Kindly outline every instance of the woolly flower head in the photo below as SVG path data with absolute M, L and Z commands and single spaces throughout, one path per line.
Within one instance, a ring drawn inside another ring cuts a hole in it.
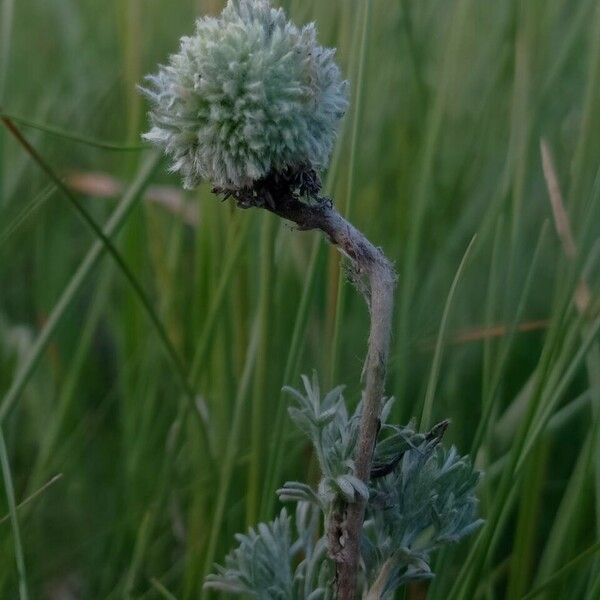
M 204 179 L 225 190 L 243 189 L 272 173 L 292 169 L 309 168 L 319 170 L 327 166 L 340 120 L 347 107 L 347 87 L 334 60 L 334 51 L 317 45 L 315 24 L 299 28 L 287 21 L 283 10 L 272 8 L 267 0 L 230 0 L 219 18 L 199 18 L 194 36 L 182 38 L 179 52 L 171 56 L 169 66 L 162 66 L 157 74 L 147 78 L 150 85 L 142 90 L 152 103 L 150 115 L 152 129 L 143 137 L 161 147 L 173 160 L 171 170 L 182 174 L 185 187 L 194 188 Z

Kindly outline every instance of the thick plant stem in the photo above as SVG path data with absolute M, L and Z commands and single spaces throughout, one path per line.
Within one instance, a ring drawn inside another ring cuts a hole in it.
M 394 272 L 389 262 L 381 254 L 381 261 L 372 264 L 369 278 L 370 286 L 370 301 L 371 327 L 366 368 L 366 385 L 355 461 L 357 477 L 368 484 L 373 453 L 379 426 L 379 416 L 384 393 L 387 362 L 388 357 L 393 303 Z M 343 550 L 338 565 L 337 574 L 338 598 L 342 600 L 353 600 L 356 596 L 356 581 L 360 556 L 360 536 L 362 528 L 366 502 L 362 501 L 347 505 L 345 524 L 341 541 Z
M 380 249 L 374 246 L 364 235 L 337 212 L 330 202 L 306 203 L 291 195 L 285 195 L 263 207 L 283 218 L 293 222 L 302 230 L 320 229 L 344 256 L 351 260 L 355 285 L 364 295 L 369 306 L 371 321 L 367 358 L 365 365 L 365 391 L 355 458 L 356 476 L 368 484 L 376 438 L 379 427 L 379 419 L 384 393 L 393 309 L 393 292 L 396 278 L 393 266 Z M 328 535 L 330 555 L 336 563 L 337 600 L 352 600 L 356 598 L 357 579 L 360 557 L 360 538 L 365 512 L 365 502 L 360 500 L 351 504 L 343 504 L 330 516 Z

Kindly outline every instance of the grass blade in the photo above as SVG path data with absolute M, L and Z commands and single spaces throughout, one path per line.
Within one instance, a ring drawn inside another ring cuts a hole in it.
M 124 152 L 136 152 L 150 149 L 148 144 L 127 145 L 99 140 L 67 131 L 58 127 L 33 121 L 24 117 L 2 110 L 0 116 L 15 122 L 21 125 L 41 131 L 50 135 L 76 143 L 105 150 Z
M 213 566 L 223 520 L 226 508 L 226 504 L 238 450 L 238 443 L 243 423 L 245 400 L 248 394 L 251 378 L 255 368 L 256 358 L 256 351 L 258 344 L 258 321 L 256 321 L 253 330 L 248 348 L 244 370 L 239 384 L 234 406 L 234 411 L 230 433 L 230 439 L 220 469 L 220 478 L 215 509 L 213 516 L 204 566 L 203 579 L 208 575 Z M 205 598 L 207 593 L 203 588 L 201 598 Z
M 429 378 L 421 417 L 420 430 L 425 431 L 429 429 L 431 422 L 435 392 L 440 371 L 443 350 L 443 346 L 446 335 L 450 311 L 458 285 L 462 276 L 474 247 L 477 237 L 475 235 L 471 240 L 465 252 L 457 270 L 449 291 L 444 308 Z
M 269 456 L 262 493 L 260 518 L 265 520 L 271 517 L 275 503 L 275 496 L 274 492 L 280 484 L 279 479 L 283 461 L 283 454 L 282 449 L 285 431 L 285 420 L 287 416 L 287 404 L 282 391 L 279 397 L 270 445 Z M 296 316 L 288 355 L 284 371 L 283 385 L 288 385 L 291 379 L 296 375 L 303 341 L 302 337 L 305 330 L 309 304 L 314 287 L 317 262 L 322 242 L 318 237 L 314 241 L 306 278 Z
M 17 511 L 29 504 L 31 502 L 43 493 L 50 487 L 57 482 L 62 479 L 63 475 L 61 472 L 53 477 L 38 489 L 26 498 L 15 507 Z M 9 513 L 0 519 L 0 525 L 7 521 L 12 517 Z
M 348 165 L 348 178 L 345 202 L 341 212 L 346 218 L 350 219 L 355 186 L 358 144 L 358 138 L 360 130 L 365 83 L 365 70 L 371 20 L 372 0 L 365 0 L 364 5 L 361 37 L 358 61 L 358 71 L 356 77 L 356 86 L 350 148 L 350 157 Z M 345 297 L 347 288 L 345 284 L 343 270 L 338 270 L 337 286 L 335 292 L 336 304 L 331 349 L 331 367 L 329 381 L 331 386 L 335 385 L 338 365 L 341 340 L 341 324 L 345 308 Z M 337 252 L 332 249 L 330 253 L 330 259 L 337 265 L 341 264 L 341 260 Z
M 19 580 L 19 594 L 20 600 L 28 600 L 28 590 L 25 563 L 17 514 L 17 510 L 15 500 L 13 483 L 8 455 L 3 432 L 0 427 L 0 461 L 2 469 L 5 491 L 9 508 L 13 534 L 13 542 L 16 562 Z
M 108 236 L 102 230 L 75 196 L 46 162 L 37 151 L 24 137 L 11 120 L 5 117 L 0 117 L 3 123 L 38 165 L 64 194 L 83 221 L 99 239 L 107 251 L 114 260 L 140 302 L 161 340 L 167 355 L 178 377 L 179 382 L 192 406 L 195 402 L 195 396 L 178 353 L 172 343 L 160 318 L 157 314 L 147 294 Z M 199 417 L 198 422 L 204 439 L 208 440 L 207 434 L 203 420 Z
M 4 124 L 31 157 L 68 199 L 72 206 L 83 221 L 101 241 L 110 255 L 115 261 L 142 304 L 165 346 L 168 355 L 181 378 L 183 387 L 192 396 L 194 395 L 188 387 L 184 370 L 177 353 L 168 336 L 146 293 L 110 239 L 97 224 L 77 198 L 63 182 L 54 171 L 14 125 L 11 120 L 5 117 L 0 117 Z
M 7 224 L 5 228 L 0 233 L 0 247 L 19 229 L 28 218 L 50 198 L 56 189 L 56 186 L 50 184 L 35 197 L 32 201 L 27 204 L 11 222 Z
M 585 550 L 559 570 L 552 576 L 539 586 L 524 596 L 521 600 L 531 600 L 561 581 L 564 577 L 580 566 L 600 551 L 600 542 L 597 542 Z
M 2 423 L 19 398 L 55 331 L 75 297 L 89 277 L 92 271 L 106 250 L 105 245 L 100 241 L 96 241 L 92 246 L 64 290 L 49 316 L 42 330 L 36 340 L 27 359 L 17 373 L 0 406 L 0 424 Z M 113 213 L 104 229 L 105 237 L 113 237 L 120 230 L 148 183 L 152 174 L 160 161 L 159 153 L 153 153 L 143 164 L 139 171 L 137 176 Z
M 155 578 L 151 578 L 150 582 L 155 590 L 166 600 L 177 600 L 175 596 L 159 581 Z

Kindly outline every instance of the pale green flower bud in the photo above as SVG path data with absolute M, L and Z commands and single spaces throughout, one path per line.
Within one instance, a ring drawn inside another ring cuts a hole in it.
M 169 65 L 160 67 L 158 74 L 148 77 L 151 86 L 142 90 L 152 103 L 150 115 L 152 129 L 143 137 L 161 147 L 173 159 L 171 170 L 181 173 L 186 188 L 194 188 L 204 179 L 226 191 L 252 187 L 253 183 L 271 174 L 287 170 L 324 169 L 328 163 L 340 121 L 347 107 L 347 85 L 334 61 L 335 51 L 318 46 L 314 23 L 300 29 L 287 20 L 282 9 L 273 9 L 267 0 L 230 0 L 220 17 L 198 19 L 195 36 L 182 38 L 180 51 L 170 57 Z

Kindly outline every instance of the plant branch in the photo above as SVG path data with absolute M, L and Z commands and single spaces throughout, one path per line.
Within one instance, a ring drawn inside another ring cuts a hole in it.
M 368 485 L 383 398 L 389 350 L 393 305 L 393 292 L 396 278 L 393 266 L 380 249 L 376 247 L 335 209 L 331 201 L 324 199 L 313 201 L 302 201 L 288 179 L 275 176 L 247 194 L 233 194 L 241 207 L 258 206 L 296 224 L 300 230 L 320 230 L 339 251 L 351 261 L 353 278 L 356 286 L 364 295 L 370 311 L 371 324 L 364 373 L 366 382 L 355 459 L 355 475 Z M 340 503 L 329 517 L 328 529 L 329 551 L 336 564 L 337 596 L 339 600 L 354 600 L 356 596 L 357 576 L 360 558 L 360 539 L 366 504 L 364 500 L 359 499 L 354 503 L 348 504 Z M 301 191 L 311 190 L 313 197 L 320 185 L 310 179 L 308 184 L 304 179 L 299 185 Z M 310 188 L 311 182 L 316 188 Z

